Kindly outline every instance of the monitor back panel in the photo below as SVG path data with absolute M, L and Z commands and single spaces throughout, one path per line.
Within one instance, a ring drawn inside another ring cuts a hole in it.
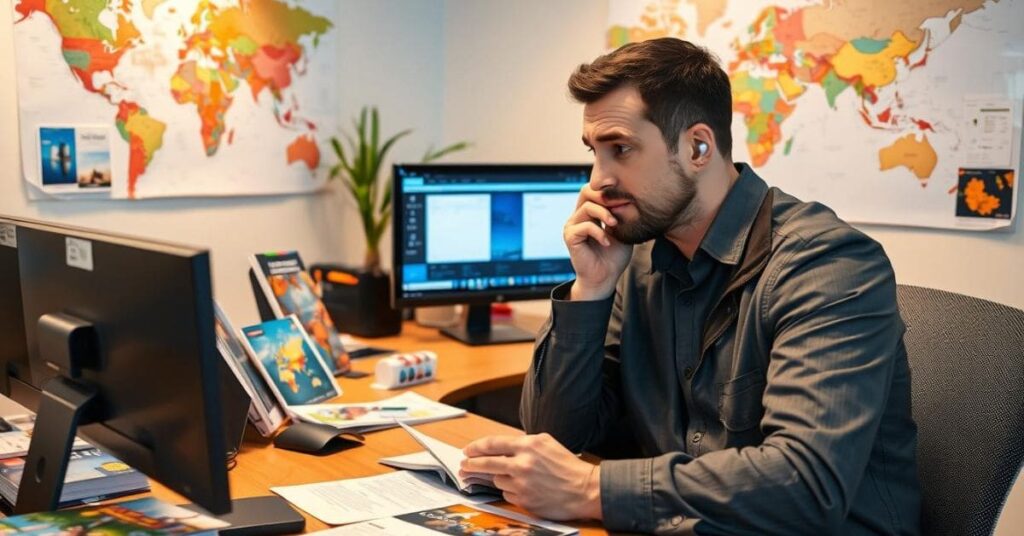
M 103 413 L 101 423 L 84 426 L 81 435 L 172 489 L 213 510 L 226 508 L 228 503 L 224 435 L 221 418 L 218 365 L 220 358 L 216 353 L 208 253 L 160 250 L 159 245 L 78 234 L 76 238 L 53 230 L 22 228 L 19 234 L 20 265 L 28 347 L 33 373 L 41 385 L 52 372 L 44 365 L 36 347 L 37 321 L 42 315 L 62 312 L 92 322 L 99 336 L 100 369 L 83 371 L 83 380 L 99 388 Z M 91 244 L 87 260 L 80 251 L 76 262 L 68 261 L 69 240 L 85 240 Z
M 5 233 L 0 241 L 0 388 L 5 396 L 11 396 L 11 380 L 19 378 L 25 382 L 31 383 L 25 329 L 23 319 L 21 287 L 16 234 L 17 225 L 13 222 L 0 218 L 1 233 Z

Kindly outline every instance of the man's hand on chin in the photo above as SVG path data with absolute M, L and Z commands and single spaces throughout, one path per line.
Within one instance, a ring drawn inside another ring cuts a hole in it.
M 494 486 L 502 490 L 505 500 L 540 517 L 551 520 L 588 519 L 601 519 L 600 484 L 600 467 L 585 462 L 565 448 L 547 433 L 537 435 L 515 436 L 491 436 L 474 441 L 464 449 L 466 457 L 461 467 L 460 476 L 467 477 L 477 474 L 493 475 Z

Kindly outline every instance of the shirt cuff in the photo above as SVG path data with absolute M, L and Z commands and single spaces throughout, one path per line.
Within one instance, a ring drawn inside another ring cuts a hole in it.
M 608 329 L 608 325 L 614 300 L 614 295 L 602 300 L 584 301 L 569 301 L 569 294 L 574 280 L 562 284 L 554 288 L 551 293 L 552 307 L 552 329 L 561 334 L 571 333 L 584 335 L 595 334 L 603 338 Z
M 649 533 L 653 531 L 652 474 L 653 458 L 646 459 L 606 460 L 601 462 L 600 482 L 601 504 L 604 528 L 612 532 L 621 531 Z

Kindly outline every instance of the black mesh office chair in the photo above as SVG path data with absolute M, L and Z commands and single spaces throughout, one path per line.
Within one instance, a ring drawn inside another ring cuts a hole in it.
M 898 297 L 901 314 L 907 326 L 905 339 L 912 376 L 912 398 L 913 414 L 919 428 L 918 462 L 922 493 L 922 535 L 991 535 L 1024 458 L 1024 311 L 976 298 L 938 290 L 899 284 Z

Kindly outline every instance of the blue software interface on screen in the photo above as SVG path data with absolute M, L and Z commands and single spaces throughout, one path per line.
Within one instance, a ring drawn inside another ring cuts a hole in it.
M 589 170 L 584 166 L 567 166 L 562 169 L 546 170 L 520 169 L 480 172 L 465 170 L 426 172 L 399 168 L 398 177 L 401 183 L 402 221 L 396 223 L 401 226 L 402 290 L 406 293 L 495 289 L 556 284 L 573 278 L 573 272 L 562 236 L 563 226 L 575 208 L 579 190 L 589 179 Z

